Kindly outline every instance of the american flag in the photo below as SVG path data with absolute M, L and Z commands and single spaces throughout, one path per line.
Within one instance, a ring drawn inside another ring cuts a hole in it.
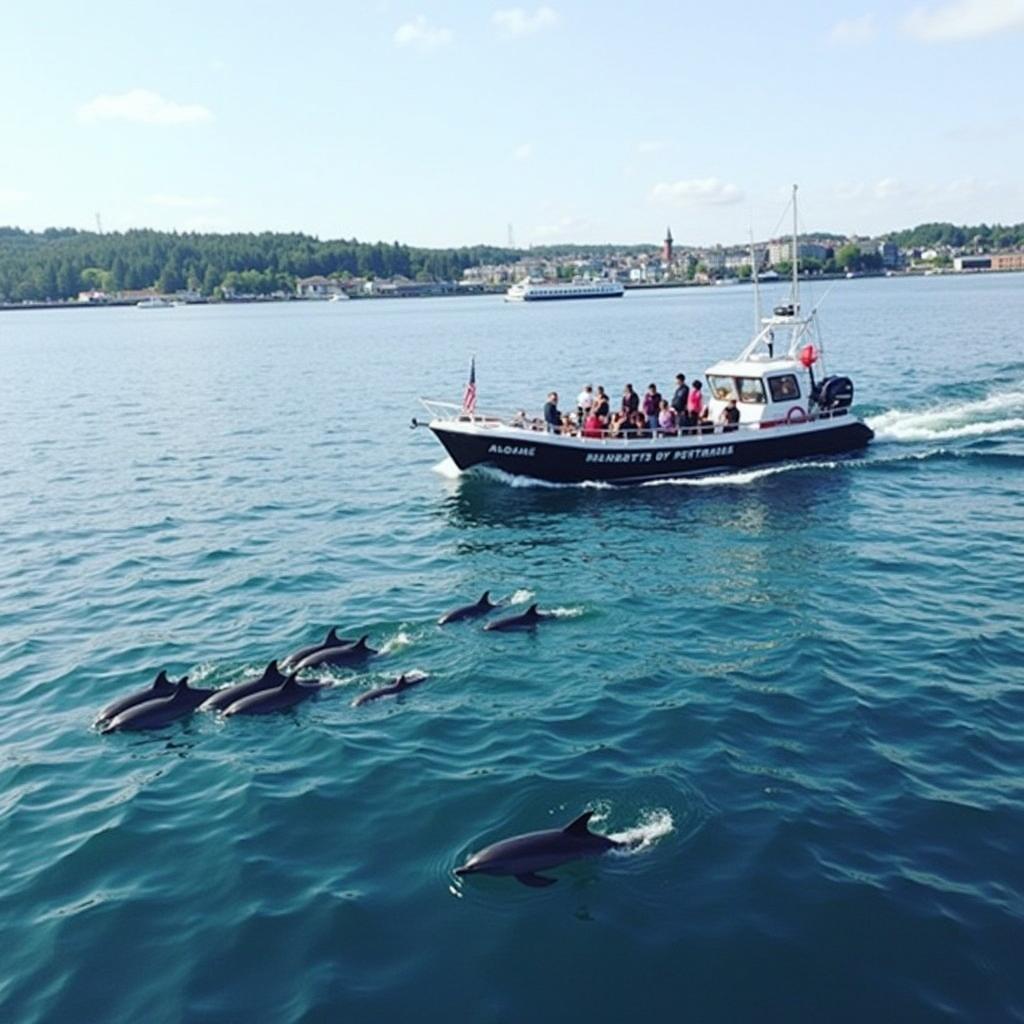
M 475 411 L 476 399 L 475 356 L 471 360 L 471 365 L 469 377 L 464 394 L 463 401 L 463 412 L 471 414 Z

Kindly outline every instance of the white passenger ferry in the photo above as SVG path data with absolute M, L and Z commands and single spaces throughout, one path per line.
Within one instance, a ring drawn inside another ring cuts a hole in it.
M 506 302 L 550 301 L 554 300 L 622 297 L 625 289 L 620 282 L 606 279 L 585 279 L 579 278 L 569 282 L 553 282 L 525 279 L 511 286 L 504 297 Z

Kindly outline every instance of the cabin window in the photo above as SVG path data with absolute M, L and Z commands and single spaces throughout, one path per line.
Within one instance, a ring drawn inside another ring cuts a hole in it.
M 764 404 L 766 400 L 763 382 L 760 378 L 737 378 L 737 382 L 739 393 L 739 400 L 744 403 L 755 404 Z
M 769 378 L 768 382 L 773 402 L 782 402 L 800 398 L 800 389 L 796 376 L 791 374 L 783 376 Z
M 736 397 L 735 387 L 733 378 L 726 376 L 708 375 L 708 381 L 714 398 L 720 400 L 726 401 Z

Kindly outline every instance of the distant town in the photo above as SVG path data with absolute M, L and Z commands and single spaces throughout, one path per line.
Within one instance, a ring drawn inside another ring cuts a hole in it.
M 648 246 L 551 246 L 526 250 L 483 246 L 448 250 L 418 249 L 398 244 L 325 241 L 299 234 L 182 234 L 144 230 L 107 234 L 64 229 L 36 233 L 0 227 L 0 308 L 23 308 L 120 305 L 156 305 L 225 302 L 399 298 L 501 293 L 517 281 L 617 280 L 630 289 L 748 283 L 756 274 L 761 281 L 787 277 L 792 273 L 793 243 L 788 236 L 747 245 L 678 246 L 669 227 L 660 243 Z M 851 277 L 1024 271 L 1024 225 L 960 227 L 949 224 L 930 224 L 873 238 L 822 233 L 802 235 L 797 242 L 801 277 Z

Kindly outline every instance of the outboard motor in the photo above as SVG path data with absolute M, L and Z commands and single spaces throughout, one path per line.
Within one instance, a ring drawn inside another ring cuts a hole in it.
M 812 398 L 821 409 L 826 410 L 845 409 L 852 405 L 854 394 L 854 386 L 851 379 L 844 376 L 828 376 L 815 385 L 812 391 Z

